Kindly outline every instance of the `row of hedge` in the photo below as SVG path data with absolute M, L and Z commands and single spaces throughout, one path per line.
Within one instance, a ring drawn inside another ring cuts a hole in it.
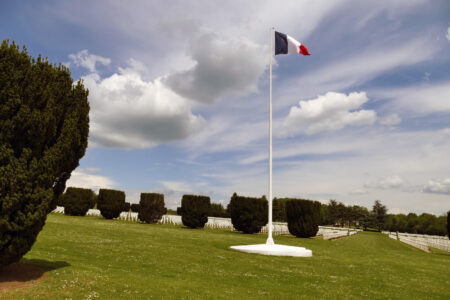
M 164 201 L 164 195 L 155 193 L 141 193 L 139 204 L 132 204 L 125 202 L 125 193 L 121 191 L 108 189 L 100 189 L 97 198 L 92 190 L 79 188 L 69 187 L 60 199 L 60 204 L 65 207 L 65 214 L 80 216 L 84 216 L 89 208 L 93 208 L 96 202 L 102 216 L 107 219 L 118 218 L 121 212 L 131 210 L 138 213 L 138 219 L 145 223 L 157 223 L 167 211 Z M 289 232 L 293 235 L 299 237 L 310 237 L 316 235 L 320 219 L 321 202 L 301 199 L 284 199 L 278 202 L 273 206 L 281 206 L 274 210 L 279 214 L 279 211 L 285 212 L 285 216 L 276 216 L 280 218 L 285 218 L 288 224 Z M 227 207 L 227 212 L 230 216 L 232 224 L 237 231 L 250 234 L 259 232 L 268 222 L 268 201 L 264 196 L 260 198 L 239 196 L 234 192 Z M 191 228 L 203 228 L 208 220 L 208 216 L 212 209 L 210 197 L 195 195 L 183 195 L 181 202 L 181 207 L 176 210 L 181 215 L 183 224 Z M 220 208 L 214 208 L 220 212 Z
M 164 195 L 153 193 L 141 193 L 140 204 L 131 204 L 125 201 L 125 194 L 123 191 L 108 189 L 100 189 L 97 197 L 91 189 L 68 187 L 65 193 L 58 200 L 58 205 L 65 207 L 64 211 L 66 215 L 79 216 L 85 216 L 88 210 L 96 205 L 102 216 L 107 219 L 113 219 L 119 217 L 122 211 L 134 211 L 138 212 L 138 217 L 142 222 L 149 223 L 155 223 L 159 221 L 166 212 L 164 201 Z

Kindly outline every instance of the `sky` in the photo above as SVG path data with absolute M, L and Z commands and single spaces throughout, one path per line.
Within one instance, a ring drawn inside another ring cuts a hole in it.
M 0 14 L 0 37 L 25 46 L 33 57 L 41 54 L 54 63 L 62 63 L 69 67 L 74 81 L 81 79 L 89 90 L 90 112 L 89 147 L 68 182 L 68 186 L 121 189 L 126 193 L 127 201 L 137 204 L 141 192 L 164 192 L 167 208 L 178 207 L 182 194 L 191 193 L 210 196 L 213 202 L 227 204 L 233 192 L 248 196 L 259 196 L 268 194 L 268 148 L 270 28 L 292 36 L 308 47 L 311 56 L 277 55 L 273 63 L 273 191 L 275 197 L 293 197 L 317 200 L 326 203 L 331 199 L 370 208 L 377 199 L 386 205 L 390 213 L 427 212 L 440 215 L 450 210 L 450 1 L 399 0 L 383 1 L 330 0 L 324 1 L 219 1 L 213 0 L 179 1 L 22 1 L 2 0 Z

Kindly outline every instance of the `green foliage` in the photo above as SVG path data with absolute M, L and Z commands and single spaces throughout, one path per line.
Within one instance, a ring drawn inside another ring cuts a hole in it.
M 132 212 L 136 212 L 138 213 L 140 209 L 140 204 L 136 204 L 134 203 L 130 205 L 130 208 Z
M 209 216 L 213 217 L 217 217 L 228 218 L 229 216 L 228 212 L 225 209 L 220 203 L 211 203 L 211 208 L 209 214 Z
M 119 216 L 123 209 L 125 204 L 125 194 L 123 191 L 108 189 L 100 189 L 99 191 L 97 207 L 99 209 L 102 216 L 107 219 L 111 219 L 119 217 Z
M 68 69 L 62 65 L 53 65 L 40 56 L 36 59 L 32 58 L 24 47 L 21 52 L 16 44 L 4 40 L 0 47 L 0 224 L 0 266 L 7 265 L 20 259 L 32 246 L 45 223 L 46 216 L 56 205 L 56 199 L 60 196 L 71 173 L 78 165 L 79 160 L 85 153 L 89 128 L 89 113 L 88 92 L 80 81 L 74 85 Z
M 210 198 L 206 196 L 190 195 L 183 195 L 181 203 L 181 211 L 182 221 L 185 226 L 192 228 L 203 228 L 208 220 L 208 214 L 211 208 Z
M 140 200 L 140 207 L 138 215 L 139 220 L 146 223 L 157 223 L 161 219 L 163 215 L 166 211 L 164 201 L 164 195 L 155 193 L 141 193 Z
M 292 199 L 286 202 L 286 212 L 289 232 L 293 235 L 297 237 L 307 238 L 312 237 L 316 235 L 318 231 L 318 227 L 320 220 L 320 215 L 321 203 L 317 201 L 306 200 L 302 199 Z
M 177 215 L 177 211 L 173 209 L 167 209 L 166 213 L 164 214 L 169 215 Z
M 447 235 L 450 240 L 450 211 L 448 211 L 447 214 Z
M 96 208 L 98 197 L 98 195 L 94 193 L 93 196 L 93 200 L 89 208 L 92 209 Z
M 129 202 L 125 202 L 122 211 L 127 212 L 129 212 L 131 208 L 131 204 Z
M 372 211 L 373 216 L 374 215 L 375 226 L 380 232 L 385 226 L 387 215 L 387 210 L 386 206 L 382 205 L 380 201 L 378 200 L 376 200 L 373 206 Z
M 344 203 L 335 201 L 336 200 L 330 200 L 328 205 L 322 205 L 321 212 L 321 225 L 333 225 L 354 227 L 361 226 L 368 226 L 374 222 L 370 221 L 374 218 L 369 217 L 369 212 L 367 208 L 360 206 L 356 205 L 352 206 L 346 206 Z
M 231 216 L 231 220 L 233 225 L 236 230 L 241 232 L 250 234 L 259 232 L 263 226 L 267 225 L 268 219 L 268 203 L 265 197 L 258 198 L 239 196 L 235 193 L 232 196 L 228 206 L 228 210 Z
M 272 206 L 273 220 L 277 222 L 285 222 L 287 221 L 286 214 L 286 201 L 290 200 L 287 198 L 279 198 L 281 199 L 274 198 L 273 201 Z
M 63 199 L 64 207 L 65 207 L 64 212 L 66 215 L 79 216 L 85 216 L 87 212 L 94 202 L 94 192 L 90 189 L 79 188 L 73 187 L 68 187 L 65 193 L 60 197 Z
M 321 216 L 319 225 L 327 225 L 331 224 L 329 216 L 329 212 L 328 205 L 326 204 L 321 204 L 320 214 Z
M 418 234 L 439 235 L 444 236 L 446 233 L 445 216 L 435 217 L 437 216 L 428 213 L 424 213 L 419 216 L 415 214 L 410 214 L 407 216 L 403 214 L 391 214 L 387 216 L 386 223 L 384 229 L 394 232 L 402 232 Z

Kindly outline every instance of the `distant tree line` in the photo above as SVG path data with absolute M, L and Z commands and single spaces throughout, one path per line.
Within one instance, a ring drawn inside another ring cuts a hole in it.
M 402 214 L 390 214 L 387 216 L 386 223 L 384 229 L 389 231 L 396 232 L 403 232 L 416 234 L 439 235 L 443 236 L 447 234 L 447 216 L 443 215 L 438 217 L 434 215 L 428 213 L 424 213 L 420 215 L 413 213 L 409 213 L 408 215 Z

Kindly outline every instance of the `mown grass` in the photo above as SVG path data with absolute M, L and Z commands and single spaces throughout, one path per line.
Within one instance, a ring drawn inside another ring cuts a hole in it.
M 113 220 L 105 220 L 98 217 L 73 217 L 51 214 L 35 245 L 22 261 L 50 268 L 46 275 L 48 279 L 28 288 L 12 291 L 0 291 L 0 299 L 63 299 L 67 298 L 78 299 L 196 299 L 201 298 L 218 299 L 222 298 L 233 299 L 364 299 L 450 299 L 450 255 L 444 252 L 426 253 L 377 233 L 359 233 L 353 236 L 333 241 L 325 241 L 320 238 L 302 239 L 287 236 L 274 238 L 277 243 L 303 246 L 313 251 L 313 258 L 273 257 L 235 252 L 228 248 L 233 245 L 264 243 L 266 237 L 262 235 L 246 235 L 234 232 L 207 229 L 195 230 L 169 225 L 149 225 Z

